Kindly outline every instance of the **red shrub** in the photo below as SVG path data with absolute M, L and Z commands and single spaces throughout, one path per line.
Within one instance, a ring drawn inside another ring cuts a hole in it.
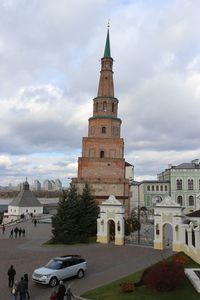
M 121 290 L 123 293 L 129 293 L 133 292 L 135 288 L 133 283 L 128 282 L 124 282 L 120 284 Z
M 182 265 L 172 261 L 163 261 L 151 267 L 147 273 L 145 275 L 143 279 L 144 285 L 145 285 L 150 288 L 159 291 L 170 291 L 175 289 L 181 284 L 185 277 L 184 273 L 184 269 Z
M 177 254 L 173 256 L 173 261 L 176 263 L 183 265 L 183 266 L 188 264 L 189 262 L 189 258 L 185 255 L 182 253 L 177 253 Z

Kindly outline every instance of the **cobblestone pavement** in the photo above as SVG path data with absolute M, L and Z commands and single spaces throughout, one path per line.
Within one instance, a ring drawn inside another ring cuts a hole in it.
M 55 256 L 69 254 L 79 254 L 86 258 L 88 263 L 88 269 L 84 278 L 80 280 L 75 278 L 65 281 L 65 285 L 72 284 L 72 290 L 77 296 L 86 291 L 115 280 L 146 267 L 171 254 L 171 251 L 160 251 L 149 248 L 134 246 L 130 245 L 122 246 L 95 244 L 75 246 L 42 246 L 43 243 L 51 237 L 51 226 L 48 224 L 37 224 L 36 228 L 30 221 L 18 224 L 18 227 L 26 228 L 26 237 L 14 239 L 9 238 L 9 234 L 12 227 L 7 227 L 4 235 L 0 231 L 0 257 L 1 261 L 0 284 L 0 300 L 11 300 L 11 295 L 8 286 L 7 271 L 12 263 L 17 271 L 16 279 L 19 279 L 24 273 L 28 273 L 30 278 L 29 288 L 32 300 L 43 300 L 48 299 L 51 292 L 51 287 L 35 284 L 31 280 L 31 275 L 34 269 L 44 265 L 51 258 Z

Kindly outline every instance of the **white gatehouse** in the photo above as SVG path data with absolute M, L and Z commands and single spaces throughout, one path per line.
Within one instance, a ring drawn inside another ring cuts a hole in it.
M 167 196 L 163 201 L 157 204 L 154 209 L 154 248 L 162 250 L 169 247 L 174 251 L 180 251 L 183 249 L 182 242 L 182 228 L 183 220 L 184 216 L 183 215 L 183 209 L 179 204 L 172 200 L 171 196 Z
M 97 220 L 97 242 L 104 243 L 114 242 L 116 246 L 117 245 L 123 245 L 124 243 L 124 222 L 125 208 L 123 204 L 118 200 L 117 200 L 113 194 L 109 198 L 100 205 L 100 216 Z

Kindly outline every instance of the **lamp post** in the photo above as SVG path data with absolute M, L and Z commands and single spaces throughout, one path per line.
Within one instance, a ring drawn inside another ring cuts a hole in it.
M 138 244 L 140 244 L 140 197 L 139 186 L 139 182 L 138 185 L 138 220 L 139 224 L 138 229 Z

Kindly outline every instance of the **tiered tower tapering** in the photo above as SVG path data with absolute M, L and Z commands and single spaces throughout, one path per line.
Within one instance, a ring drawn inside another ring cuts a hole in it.
M 94 198 L 100 203 L 111 195 L 115 195 L 116 198 L 123 201 L 128 211 L 129 189 L 129 181 L 125 177 L 124 141 L 120 136 L 122 120 L 118 116 L 118 100 L 114 94 L 113 71 L 113 60 L 111 56 L 110 46 L 109 29 L 108 29 L 103 59 L 101 59 L 101 67 L 99 84 L 97 96 L 93 100 L 93 116 L 89 118 L 88 137 L 83 137 L 82 144 L 82 157 L 79 157 L 78 162 L 78 178 L 73 178 L 72 183 L 76 185 L 80 192 L 87 182 L 91 187 Z

